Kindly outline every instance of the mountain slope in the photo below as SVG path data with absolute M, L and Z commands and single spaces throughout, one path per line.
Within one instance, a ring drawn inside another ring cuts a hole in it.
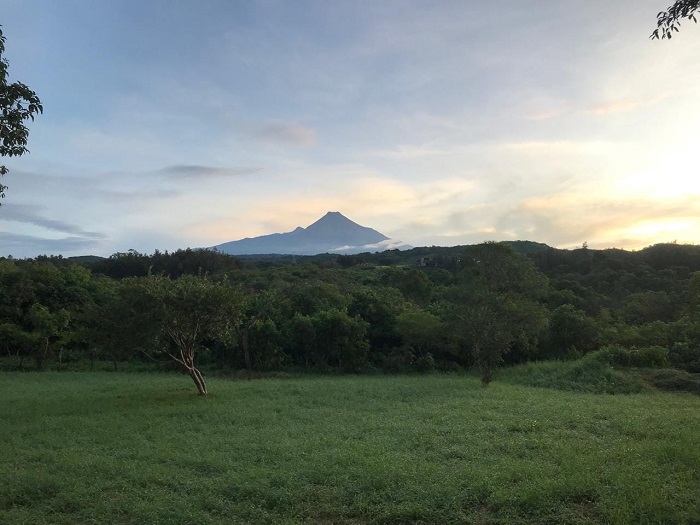
M 359 225 L 338 212 L 330 212 L 306 228 L 298 227 L 289 233 L 278 233 L 228 242 L 213 247 L 213 249 L 232 255 L 267 254 L 282 254 L 313 255 L 321 253 L 358 253 L 364 251 L 380 251 L 405 245 L 391 240 L 386 236 L 373 229 Z

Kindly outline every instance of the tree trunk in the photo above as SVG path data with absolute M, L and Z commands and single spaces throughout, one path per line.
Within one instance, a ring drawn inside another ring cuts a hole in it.
M 184 365 L 188 373 L 194 382 L 200 395 L 207 395 L 208 393 L 205 382 L 201 373 L 194 364 L 195 348 L 189 348 L 184 350 L 180 349 L 180 356 L 181 358 L 180 363 Z
M 36 362 L 37 370 L 39 371 L 43 371 L 44 365 L 45 360 L 48 353 L 49 342 L 49 338 L 47 336 L 45 339 L 45 344 L 43 354 L 37 354 L 36 357 Z
M 249 348 L 249 328 L 245 328 L 242 339 L 243 348 L 245 364 L 250 376 L 250 372 L 252 371 L 252 362 L 250 353 Z
M 482 385 L 487 387 L 491 380 L 491 372 L 490 362 L 488 361 L 488 357 L 483 355 L 481 346 L 477 343 L 475 343 L 472 350 L 473 356 L 479 369 Z
M 188 372 L 190 376 L 193 380 L 197 388 L 200 395 L 207 395 L 208 393 L 203 377 L 201 373 L 197 368 L 193 366 L 194 367 L 188 368 Z

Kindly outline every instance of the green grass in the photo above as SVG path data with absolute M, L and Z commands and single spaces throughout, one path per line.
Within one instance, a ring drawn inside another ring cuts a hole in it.
M 232 524 L 239 523 L 380 524 L 420 523 L 529 524 L 699 524 L 700 515 L 700 398 L 693 395 L 651 392 L 622 396 L 599 395 L 534 388 L 497 382 L 485 389 L 473 378 L 454 376 L 305 378 L 245 381 L 209 380 L 210 398 L 197 397 L 190 379 L 174 374 L 60 373 L 8 373 L 0 375 L 0 438 L 3 442 L 0 475 L 0 524 Z

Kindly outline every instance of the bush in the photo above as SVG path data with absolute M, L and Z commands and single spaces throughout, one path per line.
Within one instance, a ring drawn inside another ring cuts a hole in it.
M 459 363 L 452 361 L 439 361 L 437 364 L 438 368 L 441 372 L 450 373 L 455 373 L 459 374 L 464 373 L 464 369 Z
M 670 354 L 670 362 L 673 367 L 692 373 L 700 373 L 700 346 L 694 345 L 687 343 L 675 343 L 672 348 Z
M 691 374 L 684 371 L 672 369 L 662 369 L 655 372 L 648 377 L 653 385 L 660 389 L 672 391 L 685 391 L 700 395 L 700 374 Z
M 385 356 L 381 363 L 381 367 L 384 371 L 391 372 L 404 372 L 410 370 L 414 360 L 413 349 L 402 347 L 398 347 L 390 350 L 389 354 Z
M 415 361 L 414 366 L 417 371 L 422 372 L 430 372 L 435 370 L 435 361 L 432 355 L 429 353 L 423 356 L 422 356 Z
M 599 351 L 600 358 L 613 365 L 632 367 L 655 368 L 666 367 L 670 365 L 669 352 L 667 348 L 660 346 L 638 347 L 627 348 L 617 345 L 607 345 Z
M 502 370 L 500 376 L 504 381 L 529 386 L 590 393 L 605 394 L 628 394 L 641 392 L 649 388 L 642 380 L 623 373 L 614 369 L 608 360 L 608 355 L 600 351 L 595 351 L 576 361 L 547 361 L 535 363 L 529 363 Z

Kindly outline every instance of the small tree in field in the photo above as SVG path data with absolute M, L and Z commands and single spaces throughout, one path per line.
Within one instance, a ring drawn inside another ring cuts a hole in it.
M 467 343 L 471 348 L 472 357 L 479 370 L 482 383 L 485 387 L 491 382 L 494 372 L 503 363 L 503 357 L 516 337 L 514 319 L 511 319 L 513 312 L 507 297 L 487 292 L 473 296 L 467 305 L 465 305 L 461 313 L 463 328 Z
M 147 277 L 147 288 L 152 297 L 160 327 L 160 347 L 156 351 L 164 354 L 184 367 L 194 382 L 201 396 L 208 393 L 204 379 L 196 364 L 198 351 L 206 341 L 216 338 L 228 339 L 232 333 L 239 302 L 236 292 L 228 285 L 214 283 L 205 277 L 183 276 L 176 280 L 163 277 Z
M 152 359 L 166 357 L 181 365 L 192 379 L 201 395 L 206 395 L 208 391 L 202 374 L 197 366 L 197 356 L 203 346 L 214 339 L 227 340 L 233 334 L 239 302 L 238 295 L 231 286 L 221 283 L 216 283 L 205 277 L 197 276 L 183 276 L 175 280 L 160 275 L 123 280 L 114 303 L 104 312 L 110 316 L 117 318 L 120 326 L 116 333 L 118 341 L 111 340 L 111 344 L 124 344 L 131 345 Z
M 462 286 L 457 288 L 457 296 L 453 298 L 455 310 L 453 314 L 457 332 L 465 346 L 471 350 L 471 355 L 480 372 L 482 383 L 485 387 L 491 382 L 494 372 L 503 362 L 503 357 L 515 346 L 527 347 L 531 346 L 545 326 L 546 316 L 544 307 L 538 300 L 547 289 L 548 280 L 537 271 L 531 261 L 516 253 L 510 245 L 503 243 L 488 242 L 469 247 L 463 257 Z

